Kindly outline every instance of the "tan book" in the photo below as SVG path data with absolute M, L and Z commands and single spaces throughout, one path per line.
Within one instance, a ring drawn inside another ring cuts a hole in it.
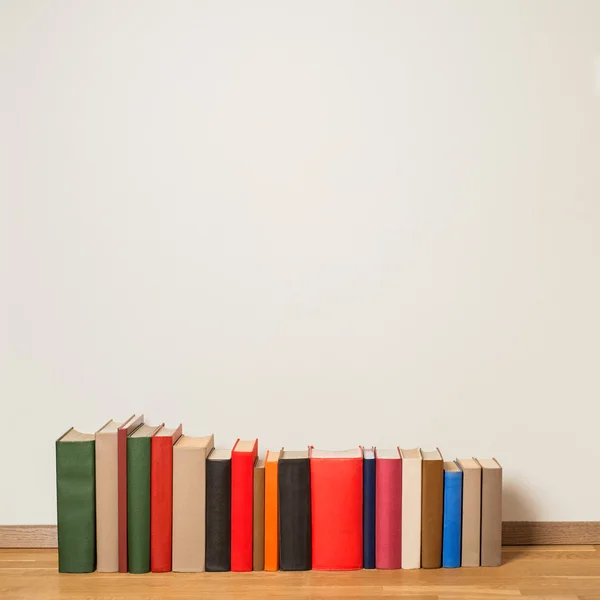
M 417 569 L 421 567 L 421 508 L 422 486 L 422 459 L 419 447 L 414 449 L 400 449 L 402 460 L 402 497 L 401 564 L 403 569 Z
M 278 478 L 278 463 L 280 456 L 280 451 L 268 451 L 265 460 L 265 533 L 264 564 L 265 570 L 272 571 L 277 571 L 279 568 L 279 519 Z
M 201 572 L 205 570 L 206 505 L 206 458 L 214 447 L 214 434 L 203 437 L 193 437 L 183 434 L 173 447 L 173 505 L 172 570 L 180 572 Z
M 119 517 L 118 498 L 118 428 L 128 423 L 133 417 L 122 423 L 112 420 L 105 424 L 95 435 L 95 471 L 96 493 L 96 537 L 97 571 L 102 572 L 118 572 L 119 562 L 119 540 L 118 521 Z
M 481 467 L 475 459 L 457 459 L 457 463 L 463 474 L 462 511 L 462 538 L 461 567 L 474 567 L 480 565 L 481 508 Z
M 265 532 L 265 461 L 259 458 L 254 466 L 253 479 L 253 571 L 260 571 L 264 570 L 264 554 Z
M 482 468 L 481 518 L 481 566 L 500 566 L 502 562 L 501 548 L 502 542 L 502 466 L 494 459 L 476 459 Z
M 441 568 L 442 556 L 443 512 L 443 497 L 444 475 L 443 458 L 437 448 L 433 451 L 422 451 L 422 530 L 421 541 L 422 545 L 421 562 L 422 568 Z

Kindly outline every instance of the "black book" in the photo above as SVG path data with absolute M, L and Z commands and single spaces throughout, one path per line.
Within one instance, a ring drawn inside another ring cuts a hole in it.
M 281 571 L 298 571 L 311 569 L 311 527 L 310 466 L 308 450 L 304 451 L 281 451 L 278 467 L 279 525 L 280 567 Z
M 231 450 L 214 449 L 207 458 L 206 465 L 206 538 L 205 569 L 209 572 L 231 571 Z

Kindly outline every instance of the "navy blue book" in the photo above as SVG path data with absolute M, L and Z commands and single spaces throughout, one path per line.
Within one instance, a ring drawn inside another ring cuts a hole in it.
M 363 467 L 363 569 L 375 569 L 375 488 L 376 466 L 374 448 L 364 450 Z
M 462 504 L 462 472 L 454 462 L 444 462 L 444 498 L 443 521 L 442 562 L 442 567 L 447 568 L 455 568 L 461 566 L 461 526 Z

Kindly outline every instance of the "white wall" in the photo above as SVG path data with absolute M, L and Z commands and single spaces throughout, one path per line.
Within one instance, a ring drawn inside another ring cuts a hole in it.
M 600 51 L 600 1 L 311 1 L 0 1 L 0 188 L 3 216 L 2 334 L 0 523 L 55 523 L 54 440 L 71 425 L 91 431 L 107 420 L 143 410 L 150 422 L 183 423 L 188 434 L 216 433 L 217 446 L 229 446 L 236 437 L 259 437 L 261 449 L 313 445 L 331 448 L 358 444 L 439 446 L 446 456 L 496 456 L 505 466 L 505 520 L 599 520 L 600 316 L 600 94 L 593 76 Z

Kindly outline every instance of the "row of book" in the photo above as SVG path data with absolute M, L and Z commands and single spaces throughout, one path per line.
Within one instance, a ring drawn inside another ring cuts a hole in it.
M 317 449 L 268 451 L 264 460 L 258 458 L 258 440 L 237 441 L 233 449 L 214 448 L 214 436 L 194 437 L 182 434 L 182 426 L 173 429 L 145 424 L 143 416 L 134 416 L 122 423 L 110 421 L 92 435 L 69 429 L 56 443 L 59 572 L 197 572 L 202 571 L 401 569 L 500 565 L 501 561 L 502 468 L 495 459 L 464 459 L 444 463 L 439 450 L 357 448 L 344 451 L 326 451 Z

